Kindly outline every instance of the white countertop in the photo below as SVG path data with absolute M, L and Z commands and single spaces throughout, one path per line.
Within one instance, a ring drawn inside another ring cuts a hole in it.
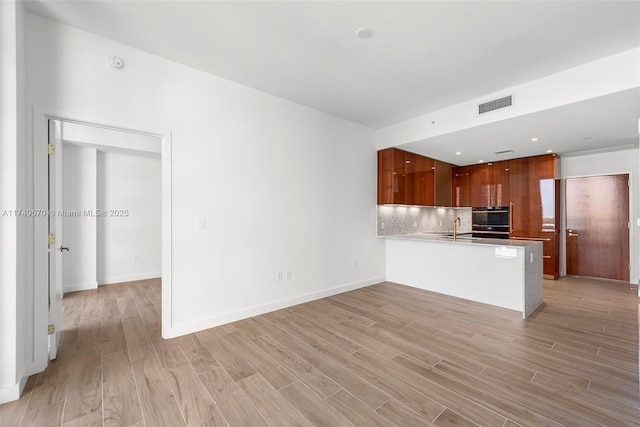
M 455 242 L 452 237 L 448 237 L 453 233 L 433 233 L 419 232 L 419 233 L 388 235 L 382 235 L 377 237 L 390 239 L 413 240 L 427 241 L 436 243 L 451 244 L 483 245 L 490 246 L 503 246 L 524 247 L 536 244 L 540 244 L 542 242 L 511 239 L 477 238 L 471 237 L 471 233 L 463 233 L 459 234 Z

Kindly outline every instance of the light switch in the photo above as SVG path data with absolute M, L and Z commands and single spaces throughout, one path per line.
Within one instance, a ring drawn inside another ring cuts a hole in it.
M 640 228 L 640 218 L 638 218 L 637 221 L 637 226 L 639 226 Z
M 199 218 L 198 221 L 198 228 L 201 229 L 206 229 L 206 218 Z

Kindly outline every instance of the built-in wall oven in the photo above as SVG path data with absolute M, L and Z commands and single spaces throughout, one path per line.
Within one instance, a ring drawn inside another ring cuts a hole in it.
M 472 237 L 498 238 L 509 239 L 510 224 L 509 206 L 494 206 L 490 207 L 472 207 Z

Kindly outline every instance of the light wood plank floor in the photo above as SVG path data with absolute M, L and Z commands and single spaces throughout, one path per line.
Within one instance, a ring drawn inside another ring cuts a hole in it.
M 268 426 L 416 426 L 431 425 L 536 426 L 640 425 L 640 398 L 638 378 L 638 299 L 636 286 L 566 277 L 557 281 L 545 281 L 545 304 L 525 321 L 514 312 L 394 284 L 384 283 L 171 340 L 160 339 L 160 281 L 152 280 L 105 286 L 98 290 L 67 294 L 64 299 L 64 326 L 59 356 L 46 371 L 30 379 L 21 400 L 0 406 L 1 426 Z

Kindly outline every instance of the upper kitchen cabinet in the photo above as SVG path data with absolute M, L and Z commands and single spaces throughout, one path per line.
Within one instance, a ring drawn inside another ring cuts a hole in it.
M 451 192 L 452 184 L 452 165 L 448 163 L 436 160 L 435 161 L 435 206 L 451 206 L 452 204 Z
M 461 167 L 455 167 L 452 173 L 452 199 L 453 205 L 457 207 L 470 206 L 476 207 L 497 206 L 506 206 L 509 202 L 509 169 L 508 162 L 494 162 L 486 164 Z
M 529 165 L 529 158 L 521 158 L 519 159 L 513 159 L 509 161 L 509 191 L 510 197 L 509 201 L 510 209 L 510 236 L 520 236 L 525 237 L 531 235 L 530 231 L 533 227 L 530 223 L 531 218 L 528 213 L 530 192 Z
M 378 179 L 377 188 L 378 192 L 377 199 L 379 204 L 393 203 L 394 191 L 394 185 L 393 174 L 394 170 L 393 157 L 393 151 L 389 150 L 378 151 Z
M 542 233 L 556 232 L 558 228 L 559 195 L 557 178 L 559 180 L 559 158 L 554 154 L 509 160 L 509 196 L 511 211 L 511 236 L 516 237 L 533 237 L 538 236 Z
M 408 184 L 410 192 L 409 196 L 406 200 L 406 204 L 428 206 L 434 205 L 435 201 L 435 162 L 433 159 L 410 153 L 410 163 L 408 163 Z
M 452 205 L 455 207 L 471 207 L 471 184 L 470 180 L 473 167 L 471 166 L 464 166 L 462 167 L 458 166 L 452 168 Z
M 446 206 L 450 205 L 451 165 L 420 155 L 393 148 L 378 151 L 378 204 L 400 204 L 430 206 L 434 206 L 438 200 L 438 205 Z M 440 172 L 447 175 L 439 187 L 436 182 L 436 176 Z M 446 186 L 445 190 L 438 191 L 441 186 Z M 443 195 L 437 195 L 442 192 L 446 193 Z M 446 203 L 439 204 L 440 200 Z

